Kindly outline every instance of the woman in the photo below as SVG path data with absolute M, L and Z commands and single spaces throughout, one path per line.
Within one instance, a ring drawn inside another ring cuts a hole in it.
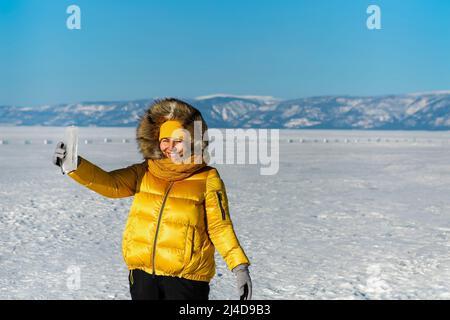
M 143 116 L 137 129 L 137 141 L 145 161 L 122 169 L 106 172 L 80 156 L 77 169 L 68 174 L 71 178 L 90 189 L 106 197 L 115 198 L 134 196 L 123 238 L 123 256 L 129 270 L 130 291 L 132 299 L 209 299 L 209 283 L 215 274 L 214 252 L 216 248 L 224 259 L 228 267 L 236 275 L 241 299 L 251 299 L 252 290 L 248 267 L 250 263 L 236 236 L 230 216 L 225 186 L 217 170 L 205 163 L 207 141 L 203 141 L 207 126 L 199 111 L 185 102 L 175 99 L 157 100 Z M 62 165 L 65 158 L 65 145 L 59 143 L 53 160 L 55 164 Z

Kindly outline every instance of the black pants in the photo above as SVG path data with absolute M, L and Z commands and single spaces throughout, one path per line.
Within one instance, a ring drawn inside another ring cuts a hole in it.
M 132 300 L 208 300 L 210 288 L 208 282 L 188 280 L 183 278 L 166 276 L 154 276 L 138 269 L 134 269 L 129 271 L 129 281 Z

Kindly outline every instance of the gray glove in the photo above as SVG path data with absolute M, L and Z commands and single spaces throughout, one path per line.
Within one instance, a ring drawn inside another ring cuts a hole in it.
M 52 161 L 55 165 L 60 167 L 63 175 L 65 174 L 63 167 L 63 164 L 66 159 L 67 152 L 66 148 L 67 148 L 64 142 L 59 142 L 56 147 L 56 149 L 54 153 Z M 80 156 L 78 156 L 77 161 L 77 166 L 79 166 L 81 162 L 81 160 Z
M 247 264 L 241 264 L 237 266 L 231 271 L 236 275 L 237 279 L 237 285 L 240 297 L 240 300 L 251 300 L 252 294 L 252 284 Z
M 66 155 L 66 146 L 63 142 L 59 142 L 56 147 L 56 149 L 53 156 L 53 163 L 61 168 L 61 171 L 63 175 L 64 173 L 62 166 L 64 162 Z

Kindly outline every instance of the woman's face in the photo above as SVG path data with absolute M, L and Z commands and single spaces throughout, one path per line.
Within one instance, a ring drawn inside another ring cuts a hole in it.
M 169 158 L 182 157 L 184 149 L 183 142 L 181 139 L 166 138 L 162 138 L 160 142 L 160 148 L 163 153 L 165 157 Z

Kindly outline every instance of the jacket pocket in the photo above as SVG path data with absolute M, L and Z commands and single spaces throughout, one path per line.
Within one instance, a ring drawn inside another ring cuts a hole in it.
M 191 226 L 189 226 L 187 232 L 185 248 L 185 256 L 184 263 L 185 267 L 189 264 L 192 259 L 194 253 L 195 237 L 195 227 Z
M 216 195 L 220 210 L 221 210 L 222 218 L 222 220 L 226 220 L 226 214 L 225 210 L 223 206 L 222 197 L 222 195 L 220 191 L 216 191 Z

